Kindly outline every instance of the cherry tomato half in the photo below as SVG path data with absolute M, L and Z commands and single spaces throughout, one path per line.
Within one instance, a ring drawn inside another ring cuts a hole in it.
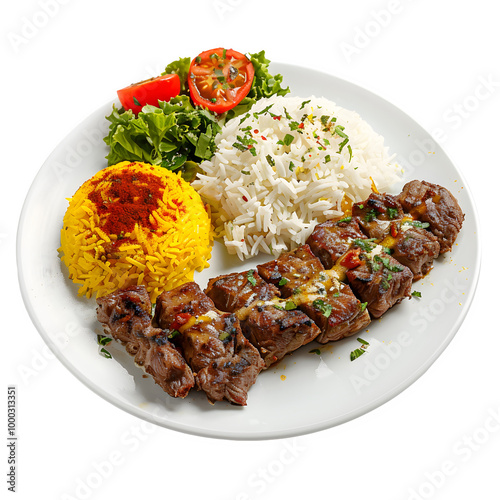
M 192 100 L 196 105 L 204 107 L 216 113 L 221 114 L 235 107 L 249 92 L 253 82 L 254 68 L 250 60 L 244 55 L 231 49 L 218 48 L 200 53 L 191 63 L 188 78 L 188 84 Z
M 135 114 L 139 113 L 144 105 L 149 104 L 157 106 L 159 100 L 164 101 L 168 101 L 173 97 L 177 96 L 180 92 L 180 77 L 176 74 L 168 74 L 149 79 L 129 86 L 117 91 L 119 99 L 122 105 L 126 110 L 131 109 Z

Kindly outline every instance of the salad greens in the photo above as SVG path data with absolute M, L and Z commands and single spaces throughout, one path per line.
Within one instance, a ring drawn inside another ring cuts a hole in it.
M 265 51 L 254 54 L 248 54 L 255 71 L 252 87 L 246 97 L 236 106 L 222 115 L 218 115 L 208 110 L 193 105 L 190 99 L 187 81 L 191 58 L 180 58 L 167 66 L 162 74 L 178 73 L 181 81 L 181 93 L 168 102 L 159 101 L 158 106 L 145 105 L 136 117 L 131 110 L 118 109 L 114 105 L 112 112 L 106 119 L 110 122 L 109 133 L 104 139 L 110 150 L 107 156 L 108 166 L 124 161 L 140 161 L 161 166 L 173 171 L 180 170 L 184 178 L 189 181 L 195 179 L 198 164 L 203 160 L 211 158 L 216 148 L 215 138 L 225 121 L 248 111 L 258 99 L 274 95 L 283 96 L 289 92 L 289 88 L 282 88 L 282 75 L 271 75 L 268 69 L 270 61 L 265 58 Z

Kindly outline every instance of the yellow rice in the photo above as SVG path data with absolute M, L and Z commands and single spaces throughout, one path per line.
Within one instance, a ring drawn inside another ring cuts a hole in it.
M 123 162 L 100 171 L 83 184 L 69 201 L 69 206 L 64 217 L 61 233 L 61 258 L 69 270 L 69 278 L 81 286 L 77 294 L 90 298 L 94 294 L 99 297 L 121 288 L 133 285 L 145 285 L 153 303 L 162 291 L 171 289 L 193 279 L 195 270 L 200 271 L 209 266 L 213 241 L 213 229 L 210 222 L 210 216 L 198 193 L 178 175 L 160 167 L 142 163 Z M 142 224 L 136 223 L 133 230 L 124 234 L 108 234 L 103 229 L 106 223 L 106 214 L 98 214 L 96 205 L 90 198 L 92 193 L 99 192 L 104 200 L 111 185 L 109 178 L 111 168 L 114 180 L 126 170 L 145 172 L 159 178 L 164 186 L 162 198 L 158 200 L 158 207 L 150 212 L 149 219 L 157 225 L 154 231 Z

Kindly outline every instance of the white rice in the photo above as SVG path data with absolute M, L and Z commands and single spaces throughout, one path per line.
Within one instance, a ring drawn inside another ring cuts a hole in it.
M 242 260 L 262 252 L 275 255 L 304 243 L 316 224 L 342 214 L 341 203 L 345 195 L 346 201 L 357 202 L 368 197 L 374 184 L 382 192 L 400 179 L 401 168 L 392 162 L 383 140 L 357 113 L 342 108 L 330 101 L 312 96 L 307 98 L 293 97 L 277 97 L 259 100 L 249 113 L 228 121 L 216 139 L 217 149 L 212 159 L 201 164 L 202 174 L 191 184 L 211 207 L 216 233 L 222 237 L 229 253 L 238 255 Z M 341 143 L 346 140 L 339 133 L 348 135 L 348 141 L 339 153 Z M 250 144 L 255 154 L 248 147 L 248 138 L 256 142 Z M 303 128 L 292 130 L 298 125 Z

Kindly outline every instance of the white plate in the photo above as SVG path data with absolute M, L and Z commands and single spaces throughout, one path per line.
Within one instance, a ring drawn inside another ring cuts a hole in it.
M 466 219 L 452 254 L 439 258 L 431 274 L 413 287 L 422 293 L 422 299 L 406 300 L 358 335 L 370 343 L 367 352 L 352 363 L 349 352 L 360 346 L 356 336 L 323 347 L 315 343 L 309 344 L 285 359 L 276 367 L 262 373 L 250 391 L 247 407 L 236 407 L 224 402 L 211 406 L 203 394 L 192 391 L 184 401 L 170 398 L 135 366 L 132 359 L 114 342 L 108 347 L 114 359 L 106 359 L 98 354 L 96 334 L 102 331 L 95 317 L 95 301 L 77 297 L 77 287 L 68 280 L 65 266 L 61 264 L 58 253 L 62 220 L 68 204 L 66 198 L 72 196 L 81 184 L 106 165 L 106 147 L 101 138 L 107 133 L 106 115 L 112 107 L 108 104 L 95 112 L 67 136 L 49 157 L 34 180 L 24 205 L 19 225 L 17 250 L 20 285 L 27 310 L 44 340 L 63 364 L 88 387 L 110 402 L 134 415 L 167 428 L 198 435 L 234 439 L 257 439 L 280 438 L 321 430 L 353 419 L 388 401 L 420 377 L 440 355 L 456 333 L 471 303 L 479 272 L 479 249 L 476 218 L 470 194 L 460 174 L 442 150 L 422 128 L 395 106 L 366 90 L 332 76 L 296 66 L 274 64 L 271 71 L 282 73 L 293 94 L 306 97 L 312 94 L 327 97 L 343 107 L 356 110 L 379 133 L 385 136 L 386 144 L 406 169 L 405 180 L 423 179 L 446 186 L 457 198 L 466 215 Z M 209 278 L 223 273 L 255 267 L 256 261 L 239 262 L 235 257 L 229 258 L 221 245 L 215 245 L 210 268 L 195 278 L 203 287 Z M 319 347 L 322 354 L 309 353 Z M 258 261 L 263 262 L 270 259 L 266 256 Z

